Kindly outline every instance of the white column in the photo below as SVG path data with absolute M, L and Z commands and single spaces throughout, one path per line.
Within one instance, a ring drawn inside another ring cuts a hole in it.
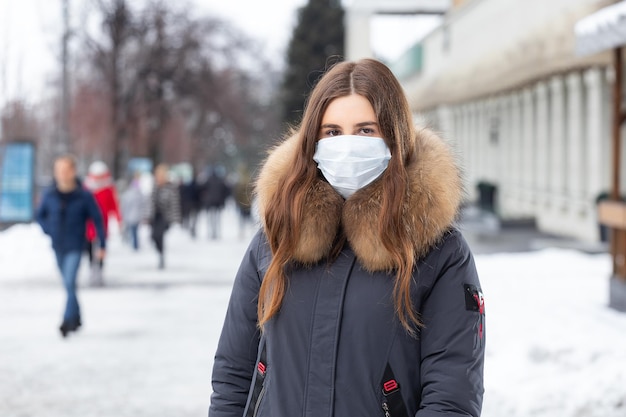
M 465 108 L 467 133 L 469 140 L 473 147 L 473 166 L 475 174 L 480 179 L 484 174 L 481 166 L 483 157 L 479 139 L 476 134 L 476 127 L 478 122 L 477 117 L 477 111 L 475 103 L 471 102 L 464 105 Z M 476 184 L 472 184 L 472 188 L 474 188 Z
M 490 107 L 490 100 L 481 99 L 480 101 L 476 102 L 478 114 L 479 126 L 477 138 L 481 156 L 478 162 L 482 171 L 482 175 L 477 180 L 479 181 L 484 180 L 494 182 L 495 173 L 497 161 L 494 160 L 493 152 L 493 147 L 490 142 L 489 133 L 489 119 L 491 110 Z
M 457 149 L 459 161 L 460 161 L 463 177 L 463 184 L 465 189 L 468 193 L 467 198 L 471 200 L 474 197 L 469 193 L 471 181 L 471 170 L 468 138 L 463 133 L 463 116 L 460 105 L 455 105 L 452 109 L 453 118 L 454 122 L 453 135 L 455 141 L 458 145 Z
M 469 200 L 474 199 L 469 186 L 471 179 L 472 171 L 471 162 L 471 155 L 470 151 L 471 149 L 465 123 L 465 114 L 463 109 L 463 105 L 457 105 L 455 108 L 456 117 L 455 128 L 455 136 L 459 142 L 463 144 L 463 157 L 462 155 L 465 184 L 465 185 Z
M 498 177 L 502 179 L 499 189 L 502 197 L 502 213 L 503 217 L 511 217 L 513 209 L 512 192 L 514 187 L 513 178 L 513 169 L 512 169 L 514 157 L 513 137 L 511 111 L 511 98 L 508 94 L 498 98 L 497 109 L 497 113 L 500 120 L 500 129 L 499 146 L 502 164 L 498 173 Z
M 451 143 L 454 143 L 454 139 L 452 135 L 454 128 L 451 109 L 448 105 L 441 105 L 436 108 L 437 119 L 438 121 L 438 128 L 441 133 L 446 140 Z
M 475 201 L 477 197 L 475 186 L 476 179 L 479 175 L 478 168 L 478 160 L 479 150 L 476 145 L 471 129 L 470 112 L 469 104 L 464 103 L 461 107 L 463 135 L 468 147 L 468 157 L 467 155 L 469 176 L 468 185 L 468 192 L 471 197 L 471 199 Z
M 464 158 L 463 151 L 465 144 L 458 135 L 457 132 L 459 123 L 457 111 L 457 106 L 450 106 L 449 109 L 451 121 L 451 130 L 447 134 L 449 138 L 455 145 L 456 150 L 457 154 L 457 159 L 460 163 L 464 164 Z
M 585 189 L 584 180 L 587 174 L 583 158 L 583 139 L 585 132 L 585 122 L 586 114 L 583 110 L 583 99 L 582 78 L 580 72 L 572 72 L 567 77 L 567 90 L 568 112 L 567 116 L 568 130 L 567 141 L 568 155 L 567 174 L 565 180 L 566 187 L 568 194 L 572 199 L 572 204 L 576 206 L 576 211 L 580 211 Z
M 604 82 L 605 82 L 603 70 L 597 68 L 593 68 L 586 71 L 584 78 L 587 92 L 587 127 L 586 131 L 587 137 L 586 145 L 587 175 L 586 182 L 587 198 L 595 198 L 597 194 L 603 191 L 608 191 L 610 174 L 610 162 L 608 149 L 610 144 L 609 131 L 609 127 L 606 123 L 606 113 L 609 111 L 607 98 L 604 92 Z
M 481 116 L 483 137 L 482 138 L 482 146 L 484 150 L 484 154 L 488 157 L 480 162 L 486 173 L 483 179 L 501 186 L 499 177 L 501 161 L 502 161 L 500 153 L 501 145 L 501 137 L 502 133 L 499 121 L 496 131 L 496 142 L 492 137 L 492 123 L 497 117 L 497 98 L 491 98 L 481 102 Z M 501 187 L 499 187 L 499 195 L 501 198 Z
M 585 71 L 584 78 L 586 93 L 586 109 L 587 119 L 585 135 L 585 145 L 584 149 L 586 165 L 585 190 L 585 200 L 589 209 L 594 215 L 588 217 L 587 226 L 590 240 L 599 240 L 597 215 L 595 200 L 599 193 L 603 191 L 608 191 L 609 186 L 610 162 L 608 150 L 609 142 L 609 127 L 606 121 L 606 114 L 608 110 L 608 98 L 605 93 L 605 77 L 604 70 L 597 68 L 592 68 Z
M 560 221 L 562 215 L 567 208 L 564 200 L 565 192 L 565 169 L 566 165 L 565 126 L 565 120 L 566 114 L 565 109 L 564 82 L 561 76 L 555 76 L 550 80 L 551 102 L 551 153 L 549 174 L 550 182 L 549 190 L 551 194 L 551 204 L 555 217 L 554 221 Z
M 548 208 L 549 201 L 548 184 L 550 153 L 550 120 L 549 91 L 546 83 L 542 81 L 535 86 L 537 111 L 536 116 L 536 144 L 534 155 L 536 160 L 536 166 L 537 180 L 535 184 L 538 199 L 536 207 L 536 217 L 540 228 L 545 217 L 545 213 Z
M 597 229 L 593 224 L 596 220 L 595 211 L 591 209 L 590 204 L 586 201 L 587 189 L 586 179 L 588 174 L 585 151 L 586 141 L 585 143 L 587 119 L 588 115 L 585 109 L 585 92 L 582 75 L 578 70 L 569 74 L 566 79 L 567 87 L 567 137 L 566 141 L 567 153 L 567 163 L 566 188 L 568 196 L 568 205 L 570 209 L 568 216 L 570 226 L 571 235 L 577 238 L 587 240 L 593 240 Z
M 481 178 L 491 181 L 489 177 L 489 167 L 493 164 L 493 160 L 489 152 L 489 141 L 487 133 L 487 111 L 484 100 L 475 102 L 476 114 L 476 139 L 479 146 L 482 157 L 481 165 L 482 174 Z
M 522 131 L 521 108 L 521 98 L 519 92 L 513 92 L 510 97 L 510 109 L 509 113 L 510 121 L 511 143 L 511 156 L 512 186 L 511 192 L 512 196 L 512 214 L 519 218 L 522 214 L 521 204 L 522 198 L 521 192 L 522 174 Z
M 373 53 L 370 40 L 371 34 L 371 18 L 373 14 L 372 10 L 360 8 L 348 8 L 344 16 L 345 28 L 346 28 L 345 39 L 345 49 L 346 59 L 351 60 L 355 60 L 367 57 L 372 57 Z
M 482 165 L 484 157 L 484 151 L 480 142 L 480 139 L 476 133 L 476 127 L 478 123 L 477 111 L 477 107 L 475 103 L 470 102 L 465 104 L 466 123 L 469 134 L 470 143 L 472 148 L 472 150 L 473 183 L 470 185 L 475 197 L 478 198 L 478 193 L 475 185 L 485 176 L 484 169 Z
M 534 207 L 536 203 L 535 191 L 536 183 L 536 163 L 534 155 L 536 144 L 536 137 L 535 114 L 534 91 L 529 88 L 525 88 L 522 93 L 522 135 L 521 139 L 522 145 L 522 153 L 521 151 L 522 163 L 521 171 L 522 173 L 522 205 L 525 215 L 533 216 L 534 212 Z

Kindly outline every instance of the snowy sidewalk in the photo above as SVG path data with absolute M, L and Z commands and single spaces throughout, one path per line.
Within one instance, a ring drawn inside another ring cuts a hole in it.
M 208 240 L 204 219 L 200 219 L 198 238 L 194 240 L 183 230 L 175 226 L 166 237 L 166 270 L 157 270 L 157 256 L 148 239 L 148 229 L 142 229 L 142 248 L 137 254 L 124 244 L 113 227 L 106 263 L 106 288 L 88 288 L 86 262 L 81 266 L 79 291 L 84 327 L 64 341 L 57 331 L 65 298 L 48 240 L 36 225 L 17 226 L 0 233 L 0 417 L 183 417 L 206 416 L 211 390 L 210 381 L 213 358 L 234 275 L 253 231 L 240 240 L 235 212 L 231 208 L 223 214 L 223 240 Z M 475 256 L 486 298 L 487 318 L 487 359 L 485 371 L 485 399 L 483 417 L 625 417 L 626 409 L 626 316 L 607 308 L 610 257 L 605 254 L 589 255 L 571 250 L 547 249 L 527 253 L 480 255 Z
M 166 417 L 206 416 L 209 402 L 211 366 L 233 279 L 252 232 L 239 240 L 235 212 L 230 210 L 223 214 L 223 239 L 214 241 L 207 238 L 206 228 L 200 223 L 198 238 L 194 241 L 185 230 L 175 226 L 166 237 L 167 264 L 165 271 L 157 270 L 157 255 L 149 241 L 149 231 L 145 227 L 141 233 L 142 248 L 136 253 L 123 243 L 113 226 L 106 262 L 106 288 L 87 287 L 88 271 L 85 257 L 81 266 L 79 296 L 84 324 L 82 329 L 65 340 L 61 338 L 58 329 L 64 302 L 64 295 L 48 240 L 37 225 L 16 226 L 0 234 L 0 417 L 46 416 L 50 417 L 93 416 Z

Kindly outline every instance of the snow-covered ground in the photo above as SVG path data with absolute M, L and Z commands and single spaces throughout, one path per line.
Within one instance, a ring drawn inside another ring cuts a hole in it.
M 149 242 L 147 229 L 141 229 L 142 249 L 135 253 L 123 242 L 114 224 L 106 262 L 106 288 L 89 288 L 85 261 L 81 267 L 79 296 L 84 324 L 80 332 L 62 340 L 58 331 L 64 295 L 49 243 L 37 225 L 19 225 L 0 233 L 0 417 L 118 417 L 177 417 L 206 416 L 211 391 L 210 380 L 213 356 L 236 269 L 253 231 L 249 229 L 240 239 L 235 212 L 230 208 L 223 215 L 223 239 L 215 241 L 208 239 L 203 218 L 195 241 L 183 229 L 175 226 L 167 236 L 167 269 L 157 270 L 157 257 Z M 475 256 L 486 298 L 487 314 L 487 351 L 484 417 L 626 417 L 626 316 L 607 308 L 610 261 L 608 254 L 589 255 L 570 250 L 551 248 L 533 252 Z

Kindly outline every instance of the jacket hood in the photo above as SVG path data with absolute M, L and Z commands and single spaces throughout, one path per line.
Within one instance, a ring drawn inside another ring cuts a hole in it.
M 294 260 L 306 264 L 312 264 L 324 259 L 329 253 L 341 226 L 344 230 L 348 241 L 362 265 L 369 271 L 380 271 L 393 269 L 397 266 L 391 255 L 384 247 L 377 226 L 380 215 L 384 190 L 382 181 L 378 180 L 359 190 L 345 201 L 320 175 L 305 197 L 304 214 L 299 241 L 294 254 Z M 407 165 L 409 180 L 409 191 L 405 197 L 402 208 L 404 226 L 412 237 L 416 258 L 422 258 L 455 222 L 463 196 L 461 176 L 450 147 L 429 129 L 421 129 L 414 139 L 415 152 L 413 159 Z M 292 169 L 296 154 L 299 150 L 297 139 L 294 135 L 272 149 L 261 170 L 256 183 L 260 217 L 264 227 L 266 207 L 277 193 L 280 182 Z

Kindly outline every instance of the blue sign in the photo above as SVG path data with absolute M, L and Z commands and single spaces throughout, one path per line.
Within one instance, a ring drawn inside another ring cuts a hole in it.
M 34 194 L 34 177 L 35 149 L 33 143 L 24 141 L 0 143 L 0 223 L 6 223 L 29 222 L 33 220 L 34 214 L 33 200 Z

